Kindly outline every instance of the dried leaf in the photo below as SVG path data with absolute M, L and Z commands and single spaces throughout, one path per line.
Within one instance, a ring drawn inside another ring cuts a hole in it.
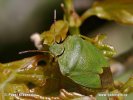
M 60 100 L 97 100 L 92 96 L 85 96 L 75 92 L 67 92 L 66 90 L 62 89 L 60 92 L 60 97 L 59 95 Z
M 125 100 L 123 94 L 118 90 L 113 90 L 115 91 L 111 91 L 110 94 L 114 94 L 116 96 L 108 96 L 108 99 L 111 100 Z
M 34 96 L 18 97 L 20 98 L 18 99 L 25 99 L 28 100 L 26 99 L 30 100 L 32 99 L 33 100 L 96 100 L 95 97 L 91 96 L 93 95 L 87 96 L 85 96 L 75 92 L 69 92 L 64 89 L 61 89 L 60 92 L 61 93 L 57 96 L 45 96 L 37 95 L 37 94 Z
M 103 89 L 108 89 L 108 90 L 112 88 L 113 88 L 113 79 L 112 74 L 110 68 L 111 67 L 106 67 L 108 68 L 103 68 L 103 73 L 100 75 L 102 86 Z
M 44 82 L 46 78 L 44 77 L 43 73 L 43 69 L 41 67 L 39 68 L 36 67 L 37 65 L 38 60 L 42 59 L 42 56 L 33 56 L 35 57 L 26 58 L 22 60 L 16 61 L 9 63 L 1 64 L 0 69 L 0 90 L 5 89 L 3 88 L 7 85 L 5 84 L 12 83 L 25 83 L 32 82 L 37 85 L 43 84 L 41 83 Z
M 1 91 L 0 89 L 0 100 L 13 100 L 18 96 L 18 92 L 22 93 L 26 93 L 25 94 L 30 92 L 28 88 L 25 84 L 12 84 L 8 83 L 7 85 L 6 83 L 5 89 L 4 87 Z

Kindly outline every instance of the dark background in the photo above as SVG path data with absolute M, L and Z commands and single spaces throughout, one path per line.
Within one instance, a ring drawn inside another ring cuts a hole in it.
M 42 33 L 44 30 L 48 30 L 50 26 L 53 22 L 53 12 L 55 8 L 57 11 L 57 20 L 63 18 L 63 11 L 60 6 L 60 4 L 64 1 L 60 0 L 15 0 L 7 1 L 9 0 L 2 0 L 4 1 L 0 1 L 0 62 L 7 62 L 20 59 L 28 56 L 35 55 L 34 53 L 30 53 L 21 55 L 18 54 L 18 52 L 26 50 L 28 50 L 37 49 L 33 46 L 35 45 L 30 41 L 30 35 L 36 32 Z M 81 32 L 86 33 L 95 29 L 95 28 L 100 26 L 106 22 L 105 20 L 101 20 L 96 17 L 91 17 L 85 22 L 81 28 Z M 90 7 L 93 1 L 94 0 L 83 0 L 84 2 L 79 1 L 81 0 L 75 0 L 75 7 L 80 14 L 83 13 L 84 10 Z
M 3 63 L 20 59 L 30 56 L 35 55 L 35 53 L 31 53 L 19 55 L 18 52 L 28 50 L 36 49 L 30 39 L 31 34 L 38 32 L 40 33 L 44 31 L 44 30 L 48 30 L 50 26 L 53 22 L 53 13 L 55 8 L 57 11 L 57 20 L 63 18 L 63 11 L 60 6 L 60 4 L 64 1 L 62 0 L 1 0 L 0 3 L 0 62 Z M 100 19 L 94 16 L 92 16 L 85 21 L 81 27 L 81 33 L 85 35 L 91 35 L 95 36 L 96 34 L 101 32 L 106 33 L 104 32 L 108 33 L 107 36 L 109 35 L 107 43 L 109 43 L 113 45 L 117 48 L 118 48 L 118 52 L 123 52 L 131 48 L 132 44 L 131 40 L 132 41 L 131 36 L 133 32 L 133 30 L 132 26 L 125 26 L 117 24 L 115 24 L 111 21 L 107 21 L 102 19 Z M 74 0 L 74 2 L 75 8 L 80 15 L 87 9 L 90 8 L 94 0 Z M 127 37 L 125 37 L 124 33 L 125 31 Z M 115 43 L 113 42 L 112 44 L 112 41 L 116 41 Z M 118 32 L 117 31 L 117 30 L 122 30 Z M 124 48 L 119 47 L 121 46 Z M 130 40 L 130 41 L 126 41 L 129 40 Z

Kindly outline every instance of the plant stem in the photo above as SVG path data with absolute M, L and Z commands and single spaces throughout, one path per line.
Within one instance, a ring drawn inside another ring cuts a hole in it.
M 80 34 L 80 32 L 79 28 L 81 24 L 80 18 L 79 17 L 74 8 L 72 0 L 64 0 L 64 5 L 65 5 L 64 9 L 65 15 L 65 20 L 68 22 L 69 26 L 70 34 L 73 34 L 71 35 L 76 34 Z
M 69 30 L 72 35 L 79 35 L 80 33 L 80 31 L 78 27 L 70 27 Z

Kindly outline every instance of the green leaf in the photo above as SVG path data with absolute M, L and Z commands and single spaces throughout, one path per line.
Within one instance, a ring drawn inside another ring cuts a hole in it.
M 125 84 L 121 87 L 121 91 L 124 93 L 133 93 L 133 75 L 132 75 Z
M 50 29 L 50 32 L 54 35 L 55 35 L 56 42 L 59 43 L 59 42 L 64 40 L 66 38 L 68 30 L 68 25 L 66 21 L 60 20 L 58 21 L 53 24 L 52 25 Z
M 100 0 L 96 2 L 96 4 L 95 2 L 91 9 L 88 9 L 81 17 L 82 21 L 83 21 L 89 17 L 93 15 L 96 15 L 97 17 L 109 20 L 114 20 L 114 21 L 126 24 L 133 24 L 133 1 L 131 0 L 104 0 L 100 1 Z
M 80 35 L 80 37 L 81 37 L 87 41 L 92 43 L 93 44 L 101 51 L 103 52 L 101 53 L 105 54 L 103 55 L 110 58 L 116 54 L 116 52 L 114 48 L 112 48 L 114 47 L 107 44 L 104 44 L 103 41 L 104 40 L 106 36 L 104 35 L 97 35 L 96 37 L 92 38 L 90 38 L 86 36 Z
M 64 53 L 60 56 L 58 57 L 58 61 L 60 69 L 63 75 L 64 75 L 70 78 L 77 83 L 86 87 L 96 88 L 100 88 L 101 84 L 100 79 L 98 75 L 103 73 L 103 71 L 102 67 L 107 67 L 109 66 L 107 61 L 104 57 L 102 53 L 93 45 L 89 42 L 84 40 L 78 36 L 75 35 L 71 36 L 70 36 L 61 44 L 56 45 L 58 49 L 61 45 L 64 47 Z M 50 51 L 54 54 L 56 54 L 56 50 L 55 52 L 54 49 Z M 94 75 L 94 81 L 92 76 L 92 75 Z M 73 76 L 74 73 L 76 73 L 76 77 L 75 75 Z M 83 74 L 87 73 L 86 74 L 86 75 Z M 96 82 L 98 83 L 95 83 Z
M 62 20 L 59 20 L 57 21 L 51 25 L 51 27 L 49 31 L 44 31 L 41 35 L 41 37 L 44 45 L 45 44 L 50 45 L 56 42 L 59 43 L 65 39 L 67 35 L 68 30 L 68 26 L 67 22 Z

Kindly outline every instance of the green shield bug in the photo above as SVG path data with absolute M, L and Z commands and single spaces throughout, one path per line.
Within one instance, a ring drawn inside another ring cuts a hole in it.
M 78 84 L 79 84 L 86 87 L 91 88 L 101 88 L 101 80 L 99 74 L 102 74 L 103 72 L 103 67 L 108 67 L 109 65 L 107 61 L 101 51 L 94 46 L 94 45 L 87 41 L 81 38 L 80 36 L 76 35 L 71 35 L 73 36 L 68 36 L 64 42 L 59 44 L 56 43 L 50 46 L 49 50 L 56 56 L 59 64 L 60 70 L 63 75 L 68 77 Z

